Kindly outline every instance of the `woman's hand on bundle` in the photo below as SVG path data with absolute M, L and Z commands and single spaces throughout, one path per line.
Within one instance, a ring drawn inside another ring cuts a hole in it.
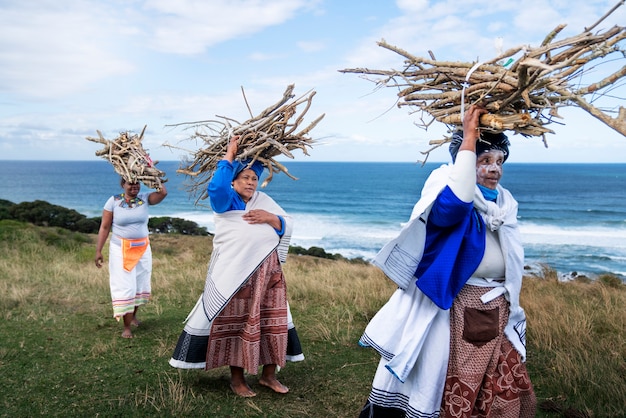
M 232 163 L 234 160 L 236 156 L 238 148 L 238 139 L 241 137 L 238 135 L 234 135 L 236 136 L 232 136 L 228 144 L 226 152 L 224 158 L 225 159 Z
M 480 137 L 480 118 L 483 114 L 487 114 L 488 112 L 485 108 L 478 105 L 471 105 L 465 113 L 463 123 L 464 138 L 476 140 Z

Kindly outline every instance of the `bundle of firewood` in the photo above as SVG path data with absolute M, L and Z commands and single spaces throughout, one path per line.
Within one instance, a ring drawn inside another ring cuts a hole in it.
M 148 187 L 158 190 L 161 190 L 161 185 L 167 181 L 164 172 L 156 168 L 157 161 L 152 161 L 149 155 L 143 147 L 141 142 L 146 128 L 145 125 L 140 135 L 124 132 L 120 133 L 117 139 L 111 140 L 106 139 L 98 129 L 98 138 L 86 137 L 86 139 L 90 141 L 104 144 L 104 148 L 95 152 L 96 156 L 102 157 L 111 163 L 116 173 L 123 177 L 126 181 L 132 183 L 141 182 Z
M 205 145 L 196 151 L 190 151 L 191 157 L 184 158 L 177 172 L 190 177 L 186 187 L 190 193 L 197 196 L 196 202 L 207 197 L 206 188 L 220 160 L 224 158 L 230 139 L 234 136 L 239 136 L 236 159 L 242 161 L 250 160 L 250 164 L 259 160 L 270 172 L 262 184 L 263 188 L 271 181 L 274 173 L 283 172 L 292 179 L 296 179 L 283 164 L 277 161 L 274 157 L 283 155 L 293 159 L 292 151 L 299 149 L 308 156 L 307 148 L 312 146 L 314 141 L 308 134 L 325 115 L 319 116 L 304 128 L 296 132 L 310 107 L 316 92 L 312 91 L 294 100 L 294 85 L 289 85 L 280 100 L 257 115 L 246 121 L 242 123 L 225 116 L 216 116 L 217 120 L 210 120 L 169 125 L 194 130 L 193 134 L 185 140 L 200 141 Z M 298 115 L 297 108 L 301 105 L 305 106 Z M 171 148 L 180 148 L 167 144 L 163 144 Z
M 407 106 L 423 114 L 418 124 L 425 129 L 435 121 L 442 122 L 455 131 L 462 123 L 462 113 L 470 104 L 480 104 L 488 109 L 490 114 L 483 115 L 480 120 L 481 127 L 498 132 L 510 130 L 525 136 L 541 136 L 545 140 L 545 134 L 554 132 L 545 126 L 552 123 L 560 108 L 566 106 L 578 106 L 626 137 L 626 109 L 598 109 L 592 103 L 597 97 L 609 93 L 626 74 L 626 66 L 593 82 L 586 80 L 591 72 L 597 70 L 592 64 L 612 54 L 618 60 L 626 58 L 626 50 L 619 45 L 626 37 L 626 28 L 617 26 L 603 32 L 593 33 L 587 28 L 579 35 L 558 41 L 553 40 L 565 26 L 560 25 L 547 35 L 539 47 L 521 46 L 507 50 L 494 58 L 483 62 L 449 62 L 436 60 L 433 53 L 429 51 L 430 58 L 417 57 L 382 40 L 377 44 L 404 57 L 403 69 L 397 70 L 380 70 L 364 68 L 343 69 L 339 72 L 362 74 L 367 79 L 376 83 L 378 87 L 392 87 L 398 89 L 398 107 Z M 379 76 L 370 79 L 369 75 Z

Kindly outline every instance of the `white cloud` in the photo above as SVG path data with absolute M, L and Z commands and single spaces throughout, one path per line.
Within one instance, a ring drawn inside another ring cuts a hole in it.
M 397 7 L 402 11 L 406 13 L 423 13 L 427 11 L 430 3 L 426 0 L 397 0 L 396 3 Z
M 182 54 L 196 54 L 203 53 L 208 48 L 218 43 L 231 39 L 252 34 L 268 27 L 278 25 L 293 17 L 296 12 L 307 5 L 306 1 L 296 0 L 241 0 L 237 1 L 223 0 L 204 1 L 200 0 L 147 0 L 144 7 L 155 15 L 155 25 L 145 28 L 153 34 L 154 48 L 163 52 Z
M 309 114 L 311 120 L 323 112 L 327 115 L 314 131 L 327 144 L 311 151 L 311 159 L 393 160 L 416 161 L 431 139 L 441 137 L 446 127 L 433 124 L 426 132 L 415 125 L 421 115 L 396 107 L 397 91 L 337 71 L 351 66 L 398 70 L 403 64 L 402 56 L 375 45 L 381 39 L 424 58 L 431 50 L 438 59 L 467 61 L 491 59 L 497 53 L 493 42 L 501 36 L 504 49 L 527 43 L 536 46 L 557 23 L 569 24 L 559 37 L 575 35 L 615 5 L 615 0 L 531 1 L 522 7 L 514 0 L 421 1 L 341 2 L 293 0 L 178 0 L 68 0 L 61 3 L 45 0 L 34 2 L 11 0 L 0 2 L 0 158 L 93 159 L 94 146 L 83 138 L 99 129 L 111 137 L 124 130 L 139 130 L 147 123 L 146 143 L 159 160 L 177 158 L 160 144 L 185 137 L 180 131 L 163 125 L 207 118 L 219 114 L 240 119 L 249 117 L 241 90 L 242 85 L 254 113 L 278 100 L 288 83 L 296 83 L 296 95 L 312 89 L 318 91 Z M 561 160 L 624 161 L 626 154 L 625 138 L 583 111 L 566 115 L 565 126 L 556 126 L 557 134 L 548 137 L 550 148 L 544 151 L 539 140 L 516 140 L 514 160 Z M 617 9 L 597 30 L 626 22 L 626 6 Z M 623 85 L 605 105 L 615 107 L 626 95 Z M 447 160 L 446 150 L 438 150 L 433 156 Z M 599 143 L 589 154 L 590 137 Z M 597 78 L 601 69 L 597 68 L 587 76 Z M 623 60 L 612 64 L 621 69 Z
M 0 92 L 47 99 L 86 89 L 90 84 L 107 77 L 129 73 L 135 69 L 134 65 L 117 52 L 111 51 L 112 41 L 103 34 L 112 30 L 106 26 L 111 23 L 107 17 L 107 11 L 96 4 L 92 5 L 79 1 L 68 4 L 45 2 L 6 2 L 0 8 Z

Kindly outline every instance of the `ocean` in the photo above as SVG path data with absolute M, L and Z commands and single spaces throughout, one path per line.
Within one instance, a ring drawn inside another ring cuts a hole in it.
M 605 273 L 613 273 L 626 281 L 626 164 L 544 164 L 506 163 L 501 184 L 510 190 L 519 203 L 519 222 L 525 249 L 526 264 L 535 269 L 546 263 L 564 277 L 570 277 L 573 272 L 592 277 Z M 397 234 L 408 219 L 425 180 L 431 171 L 441 164 L 385 163 L 356 162 L 352 163 L 285 161 L 285 165 L 298 180 L 294 181 L 282 173 L 276 174 L 264 191 L 270 195 L 294 218 L 295 226 L 291 244 L 307 248 L 314 246 L 351 258 L 371 259 L 383 245 Z M 120 192 L 119 181 L 110 164 L 103 160 L 88 161 L 0 161 L 0 198 L 16 203 L 39 200 L 73 209 L 89 217 L 101 215 L 103 205 L 109 196 Z M 187 219 L 214 231 L 213 215 L 206 200 L 195 206 L 196 197 L 189 194 L 185 185 L 189 178 L 175 173 L 180 163 L 176 161 L 162 161 L 156 166 L 168 174 L 168 197 L 160 204 L 150 208 L 150 216 L 169 216 Z

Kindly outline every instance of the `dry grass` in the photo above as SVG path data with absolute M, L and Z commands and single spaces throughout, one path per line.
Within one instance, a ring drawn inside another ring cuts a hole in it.
M 285 267 L 290 304 L 305 352 L 305 362 L 286 365 L 280 376 L 291 389 L 289 396 L 279 396 L 258 387 L 254 376 L 249 381 L 260 393 L 254 400 L 242 400 L 228 390 L 228 370 L 184 371 L 171 368 L 167 363 L 182 327 L 182 322 L 202 291 L 211 247 L 210 238 L 164 235 L 151 237 L 154 256 L 153 300 L 141 310 L 143 323 L 133 340 L 120 339 L 121 325 L 112 319 L 106 267 L 99 271 L 93 264 L 94 236 L 87 236 L 87 242 L 62 231 L 0 222 L 0 387 L 0 417 L 47 415 L 121 416 L 306 417 L 355 417 L 368 394 L 379 357 L 371 350 L 359 348 L 356 343 L 367 323 L 395 289 L 374 266 L 291 255 Z M 540 411 L 540 416 L 626 416 L 626 309 L 626 286 L 617 281 L 559 283 L 554 273 L 546 269 L 545 277 L 526 280 L 521 299 L 529 320 L 528 345 L 528 366 L 541 405 L 555 412 Z
M 559 398 L 579 409 L 597 416 L 624 416 L 626 403 L 626 302 L 626 290 L 624 284 L 615 285 L 598 282 L 575 281 L 563 283 L 558 281 L 556 273 L 548 269 L 543 280 L 526 280 L 522 300 L 529 322 L 529 363 L 534 383 L 540 389 L 552 394 L 544 397 L 553 400 Z M 599 405 L 592 408 L 591 404 Z

